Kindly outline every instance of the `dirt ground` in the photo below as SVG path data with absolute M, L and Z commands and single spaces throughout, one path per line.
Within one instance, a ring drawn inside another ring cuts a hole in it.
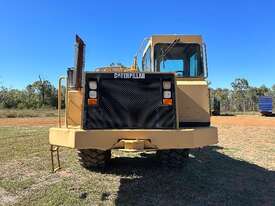
M 212 116 L 211 119 L 211 124 L 214 125 L 219 125 L 223 126 L 227 125 L 246 126 L 268 127 L 275 127 L 275 117 L 269 117 L 254 115 L 239 115 L 235 116 Z
M 212 118 L 212 125 L 217 126 L 219 135 L 219 143 L 202 149 L 191 150 L 190 158 L 185 167 L 178 169 L 163 168 L 159 165 L 154 153 L 123 153 L 119 151 L 113 151 L 109 169 L 103 172 L 96 172 L 83 169 L 77 160 L 75 150 L 63 148 L 61 150 L 61 163 L 62 169 L 53 175 L 50 171 L 50 160 L 48 140 L 48 129 L 57 122 L 57 118 L 0 118 L 0 205 L 111 205 L 228 205 L 256 205 L 275 205 L 275 117 L 247 116 L 220 116 Z
M 224 126 L 227 125 L 246 126 L 250 126 L 271 127 L 275 126 L 275 117 L 266 117 L 255 115 L 239 115 L 235 116 L 215 116 L 211 117 L 211 124 L 214 125 Z M 57 118 L 55 117 L 46 117 L 42 118 L 38 117 L 33 117 L 35 118 L 0 118 L 0 126 L 53 126 L 57 124 Z
M 56 125 L 58 121 L 56 117 L 48 117 L 42 118 L 38 117 L 35 117 L 31 118 L 0 118 L 0 126 L 51 126 Z

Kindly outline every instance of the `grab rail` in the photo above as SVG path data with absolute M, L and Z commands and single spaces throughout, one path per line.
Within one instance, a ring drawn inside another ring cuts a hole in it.
M 204 42 L 202 46 L 203 48 L 203 54 L 204 62 L 203 60 L 204 64 L 204 71 L 205 69 L 204 73 L 206 74 L 204 74 L 207 79 L 208 77 L 208 65 L 207 52 L 206 45 Z
M 67 112 L 68 96 L 68 84 L 67 77 L 63 76 L 61 76 L 58 81 L 58 126 L 60 129 L 61 125 L 61 111 L 62 95 L 62 80 L 65 80 L 66 82 L 65 99 L 65 116 L 64 121 L 66 129 L 68 127 L 67 116 Z

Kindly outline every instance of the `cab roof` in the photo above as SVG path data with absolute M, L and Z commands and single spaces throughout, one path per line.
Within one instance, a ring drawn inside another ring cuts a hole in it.
M 203 44 L 203 40 L 201 35 L 192 35 L 174 34 L 169 34 L 167 35 L 164 34 L 160 35 L 153 35 L 150 37 L 148 39 L 147 45 L 145 46 L 143 54 L 143 56 L 145 52 L 150 45 L 153 49 L 155 45 L 159 43 L 171 43 L 178 39 L 180 43 L 193 43 L 202 45 Z
M 173 34 L 171 35 L 152 35 L 150 38 L 153 44 L 160 43 L 167 43 L 172 42 L 177 39 L 180 39 L 180 42 L 185 43 L 196 43 L 201 44 L 203 43 L 202 36 L 200 35 L 187 35 Z

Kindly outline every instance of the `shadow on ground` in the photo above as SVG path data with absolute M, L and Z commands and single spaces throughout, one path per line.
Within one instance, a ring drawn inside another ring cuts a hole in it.
M 237 116 L 235 114 L 225 113 L 221 114 L 212 114 L 212 116 Z
M 115 174 L 121 176 L 120 185 L 116 201 L 116 205 L 235 205 L 275 205 L 275 172 L 269 171 L 256 165 L 244 161 L 233 159 L 217 151 L 221 148 L 215 147 L 208 147 L 204 149 L 193 151 L 190 159 L 187 165 L 181 169 L 171 169 L 160 167 L 157 162 L 154 154 L 146 154 L 141 157 L 129 158 L 126 157 L 114 158 L 111 163 L 111 169 L 107 170 L 106 173 Z
M 269 114 L 263 114 L 260 116 L 271 117 L 275 117 L 275 113 L 270 113 L 272 114 L 267 113 Z

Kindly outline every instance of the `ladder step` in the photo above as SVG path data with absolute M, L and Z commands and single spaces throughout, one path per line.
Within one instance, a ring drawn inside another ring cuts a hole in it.
M 50 145 L 51 160 L 52 168 L 52 172 L 54 173 L 60 169 L 61 169 L 59 155 L 59 148 L 58 146 Z M 56 167 L 55 168 L 54 159 L 54 154 L 52 153 L 56 152 L 56 157 L 58 166 Z

